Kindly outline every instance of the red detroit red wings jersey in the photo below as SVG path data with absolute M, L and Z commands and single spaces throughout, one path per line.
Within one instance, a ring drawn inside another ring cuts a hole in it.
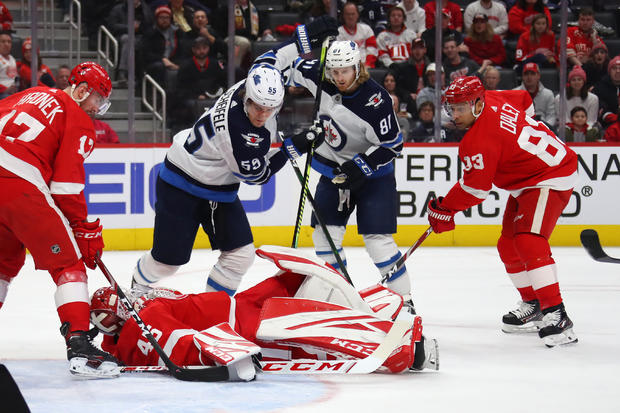
M 94 147 L 95 135 L 92 121 L 88 116 L 70 96 L 59 89 L 43 87 L 34 87 L 8 97 L 0 101 L 0 166 L 25 180 L 29 181 L 43 191 L 51 193 L 55 202 L 71 223 L 85 220 L 87 216 L 87 208 L 83 193 L 85 178 L 83 163 Z
M 503 92 L 497 92 L 495 96 L 487 100 L 483 112 L 467 132 L 459 145 L 459 157 L 463 164 L 464 174 L 460 181 L 451 189 L 442 202 L 442 207 L 455 211 L 460 211 L 482 202 L 487 196 L 493 185 L 509 191 L 516 196 L 525 188 L 546 187 L 557 190 L 570 190 L 577 180 L 577 155 L 561 141 L 541 122 L 536 121 L 525 115 L 524 111 L 517 108 L 518 104 L 500 100 Z
M 533 102 L 529 92 L 522 90 L 504 90 L 500 91 L 494 90 L 485 91 L 485 105 L 490 107 L 496 111 L 504 102 L 508 102 L 515 108 L 521 111 L 524 111 L 526 115 L 533 117 L 535 113 Z

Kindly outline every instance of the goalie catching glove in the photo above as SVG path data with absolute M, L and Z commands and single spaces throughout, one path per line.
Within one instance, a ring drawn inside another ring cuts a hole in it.
M 315 149 L 323 143 L 325 136 L 321 121 L 315 120 L 312 126 L 307 130 L 284 140 L 282 148 L 288 157 L 293 160 L 308 152 L 312 144 Z
M 454 230 L 455 227 L 454 218 L 455 213 L 447 209 L 444 209 L 441 205 L 444 197 L 440 197 L 437 199 L 431 199 L 428 204 L 428 221 L 435 233 L 440 233 Z

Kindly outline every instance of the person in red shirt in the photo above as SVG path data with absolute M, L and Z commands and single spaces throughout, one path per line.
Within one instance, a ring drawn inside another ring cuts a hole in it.
M 581 66 L 591 59 L 591 54 L 594 44 L 604 44 L 593 27 L 595 21 L 593 12 L 591 8 L 582 8 L 579 13 L 578 22 L 578 27 L 569 27 L 567 30 L 567 59 L 570 65 L 574 65 Z
M 449 10 L 450 23 L 448 27 L 457 31 L 462 32 L 463 28 L 463 18 L 460 6 L 452 1 L 446 0 L 439 0 L 441 3 L 441 8 Z M 432 0 L 424 5 L 426 29 L 432 29 L 435 25 L 435 19 L 436 1 Z
M 115 131 L 111 127 L 107 122 L 97 119 L 93 119 L 93 124 L 95 132 L 96 139 L 96 143 L 115 144 L 120 143 L 119 137 Z
M 531 25 L 536 14 L 544 14 L 547 18 L 550 27 L 552 23 L 551 15 L 549 9 L 544 5 L 543 0 L 518 0 L 516 4 L 510 9 L 508 14 L 509 32 L 516 36 L 518 36 L 525 32 L 529 31 Z
M 512 99 L 501 100 L 501 92 L 495 92 L 493 99 L 487 102 L 484 87 L 476 76 L 456 78 L 446 90 L 446 107 L 458 129 L 467 130 L 459 146 L 459 157 L 463 164 L 464 175 L 444 197 L 431 200 L 428 205 L 429 222 L 436 233 L 455 229 L 454 215 L 484 201 L 493 185 L 510 192 L 503 218 L 502 231 L 496 247 L 512 282 L 519 292 L 522 300 L 518 308 L 503 316 L 503 331 L 507 333 L 538 331 L 538 335 L 548 347 L 576 342 L 577 338 L 573 331 L 573 325 L 566 312 L 559 288 L 556 265 L 552 257 L 548 240 L 560 215 L 570 199 L 577 177 L 577 154 L 553 134 L 546 125 L 526 115 L 525 108 L 518 107 Z
M 620 143 L 620 117 L 618 112 L 616 121 L 607 128 L 603 137 L 604 141 L 612 142 L 616 142 Z
M 57 286 L 54 297 L 63 335 L 66 341 L 70 372 L 79 376 L 94 377 L 114 377 L 120 374 L 116 359 L 93 346 L 89 334 L 89 305 L 86 266 L 95 269 L 95 258 L 103 250 L 102 228 L 98 220 L 89 223 L 86 200 L 84 194 L 85 178 L 84 161 L 94 149 L 95 137 L 91 117 L 108 109 L 112 85 L 109 76 L 102 67 L 93 62 L 84 62 L 73 68 L 69 81 L 71 86 L 63 90 L 45 87 L 35 87 L 12 95 L 0 101 L 0 221 L 0 306 L 5 300 L 9 284 L 24 265 L 26 247 L 32 256 L 36 269 L 47 270 Z
M 488 16 L 485 14 L 475 14 L 472 25 L 464 42 L 469 47 L 469 56 L 481 66 L 495 65 L 500 66 L 506 61 L 506 51 L 500 36 L 495 34 L 492 27 L 488 22 Z
M 527 63 L 532 62 L 536 63 L 541 67 L 548 67 L 555 68 L 557 64 L 557 57 L 555 35 L 550 29 L 549 22 L 544 14 L 536 14 L 533 18 L 531 28 L 519 36 L 515 57 L 517 64 L 517 72 L 521 74 L 523 66 Z
M 3 2 L 0 2 L 0 29 L 3 30 L 11 30 L 12 28 L 13 19 L 11 14 L 10 12 Z
M 27 38 L 22 45 L 22 59 L 17 64 L 18 72 L 20 79 L 20 91 L 24 90 L 31 87 L 31 78 L 32 74 L 31 70 L 32 60 L 31 58 L 32 54 L 32 43 L 30 38 Z M 37 50 L 38 58 L 38 71 L 37 76 L 38 82 L 37 86 L 42 86 L 55 87 L 55 81 L 51 69 L 43 63 L 38 51 Z

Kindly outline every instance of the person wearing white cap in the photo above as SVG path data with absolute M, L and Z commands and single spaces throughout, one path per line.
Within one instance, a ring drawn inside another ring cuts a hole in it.
M 493 27 L 494 33 L 503 38 L 506 34 L 508 29 L 508 17 L 506 8 L 502 2 L 489 0 L 478 0 L 469 4 L 466 8 L 464 14 L 464 22 L 465 30 L 469 30 L 469 29 L 473 23 L 474 16 L 478 14 L 486 14 L 488 17 L 488 23 Z

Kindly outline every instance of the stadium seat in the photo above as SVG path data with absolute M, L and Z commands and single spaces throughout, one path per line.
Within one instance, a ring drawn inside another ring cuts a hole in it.
M 310 97 L 306 97 L 302 98 L 294 98 L 292 103 L 293 107 L 293 116 L 292 120 L 294 125 L 299 127 L 308 126 L 312 123 L 312 114 L 314 106 L 315 99 Z
M 556 95 L 559 91 L 559 73 L 557 69 L 541 69 L 541 81 L 544 86 L 549 89 Z
M 284 12 L 280 12 L 275 11 L 264 14 L 267 21 L 264 27 L 269 27 L 274 33 L 277 26 L 284 25 L 293 25 L 296 23 L 302 23 L 303 20 L 298 13 Z
M 620 55 L 620 39 L 616 38 L 607 38 L 609 39 L 604 39 L 604 42 L 608 48 L 608 55 L 612 58 L 618 55 Z
M 252 43 L 252 55 L 254 59 L 256 58 L 267 51 L 272 49 L 282 42 L 276 41 L 256 41 Z
M 282 0 L 253 0 L 252 2 L 256 7 L 260 11 L 284 11 L 285 7 L 285 2 Z
M 371 77 L 378 83 L 382 86 L 383 86 L 383 79 L 389 70 L 390 69 L 384 68 L 369 68 L 368 70 Z
M 615 13 L 611 11 L 608 11 L 604 12 L 596 12 L 594 13 L 595 21 L 605 26 L 614 29 L 617 33 L 617 25 Z
M 501 90 L 509 90 L 515 88 L 517 85 L 517 75 L 515 71 L 511 69 L 500 69 L 500 81 L 497 88 Z

